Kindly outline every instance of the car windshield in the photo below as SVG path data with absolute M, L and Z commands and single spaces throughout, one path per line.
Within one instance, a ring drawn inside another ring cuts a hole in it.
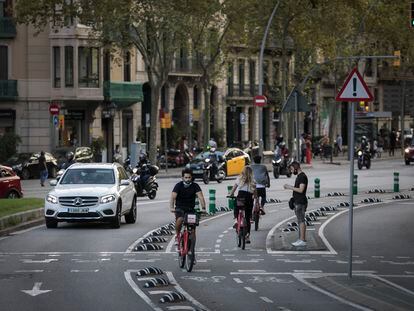
M 115 178 L 114 173 L 112 169 L 102 169 L 96 168 L 98 169 L 92 168 L 89 169 L 85 168 L 77 169 L 69 169 L 64 175 L 60 183 L 61 184 L 115 184 Z
M 207 158 L 210 158 L 214 155 L 210 152 L 208 151 L 206 152 L 205 152 L 198 154 L 195 158 L 196 161 L 194 162 L 197 162 L 201 160 L 203 160 Z M 223 154 L 224 153 L 220 151 L 216 151 L 215 154 L 217 156 L 222 156 Z

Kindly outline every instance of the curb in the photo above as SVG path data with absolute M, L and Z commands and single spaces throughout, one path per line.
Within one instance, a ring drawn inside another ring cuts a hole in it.
M 38 209 L 32 210 L 10 215 L 5 217 L 0 218 L 0 236 L 8 235 L 12 232 L 18 231 L 24 229 L 40 224 L 44 222 L 44 208 L 40 208 Z

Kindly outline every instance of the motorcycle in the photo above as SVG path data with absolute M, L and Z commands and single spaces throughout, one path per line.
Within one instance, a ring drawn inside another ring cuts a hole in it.
M 157 166 L 149 164 L 145 164 L 140 167 L 136 167 L 132 170 L 132 174 L 130 178 L 132 182 L 133 181 L 138 197 L 143 197 L 148 196 L 149 199 L 153 200 L 156 196 L 158 188 L 158 183 L 156 177 L 157 172 L 158 173 L 159 169 Z
M 282 157 L 281 153 L 280 148 L 276 148 L 275 155 L 273 161 L 272 159 L 273 173 L 275 179 L 278 179 L 280 175 L 285 175 L 289 178 L 290 178 L 292 174 L 290 170 L 289 169 L 289 165 L 291 162 L 286 155 Z
M 124 169 L 128 172 L 126 173 L 132 174 L 133 169 L 132 168 L 130 161 L 130 157 L 129 154 L 125 160 L 124 159 L 123 165 Z
M 370 169 L 371 163 L 371 154 L 370 149 L 367 145 L 362 151 L 361 147 L 359 150 L 358 148 L 357 155 L 358 159 L 357 165 L 360 170 L 365 166 L 368 169 Z
M 225 179 L 226 175 L 224 167 L 225 162 L 223 161 L 219 162 L 216 169 L 214 166 L 217 165 L 209 158 L 204 159 L 204 164 L 203 181 L 206 185 L 207 184 L 211 181 L 216 181 L 220 183 Z

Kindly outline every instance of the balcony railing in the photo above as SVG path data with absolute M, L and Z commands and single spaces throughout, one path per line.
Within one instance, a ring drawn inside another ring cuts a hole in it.
M 8 38 L 8 39 L 17 37 L 16 36 L 16 27 L 14 22 L 12 18 L 8 17 L 0 17 L 0 38 Z
M 129 103 L 142 102 L 143 100 L 142 84 L 135 82 L 117 82 L 105 81 L 103 90 L 105 99 L 112 102 L 118 102 Z
M 18 97 L 17 86 L 17 80 L 0 80 L 0 100 L 13 100 L 17 98 Z
M 202 73 L 202 69 L 199 65 L 197 59 L 189 58 L 180 58 L 178 57 L 173 60 L 170 73 L 185 73 L 196 74 L 200 74 Z
M 242 84 L 229 84 L 227 85 L 227 89 L 228 93 L 227 96 L 232 97 L 252 97 L 258 94 L 258 85 Z

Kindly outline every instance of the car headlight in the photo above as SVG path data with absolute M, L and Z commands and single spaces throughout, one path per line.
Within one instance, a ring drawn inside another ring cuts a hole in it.
M 281 162 L 281 158 L 277 160 L 276 163 L 280 163 Z
M 362 155 L 362 151 L 358 151 L 358 156 L 361 156 Z
M 108 203 L 114 201 L 116 200 L 114 199 L 116 199 L 114 195 L 105 195 L 107 196 L 103 196 L 101 199 L 101 203 L 105 203 L 103 204 Z
M 406 148 L 405 151 L 405 153 L 409 153 L 410 149 L 409 151 L 409 148 Z
M 276 164 L 276 161 L 274 160 L 271 161 L 273 162 L 271 163 Z
M 190 164 L 186 164 L 185 168 L 186 166 L 186 168 L 190 168 Z
M 47 195 L 46 199 L 49 203 L 56 204 L 58 203 L 58 198 L 55 196 L 51 195 Z
M 209 163 L 210 161 L 210 159 L 208 158 L 204 160 L 206 161 L 204 162 Z

